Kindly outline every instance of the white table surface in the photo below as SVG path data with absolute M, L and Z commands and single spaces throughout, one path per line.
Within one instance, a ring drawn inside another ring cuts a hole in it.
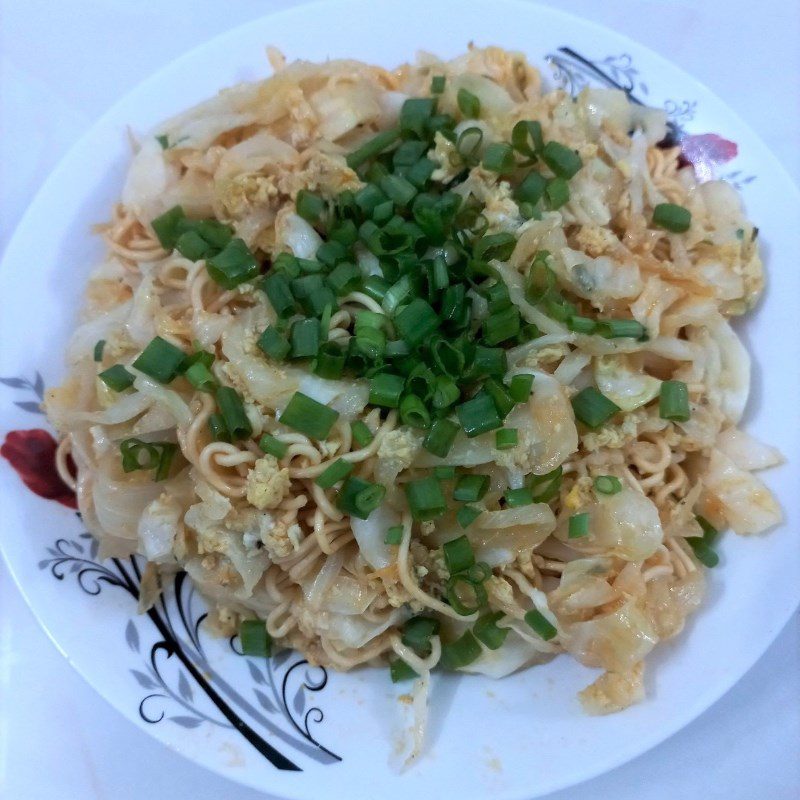
M 142 79 L 181 53 L 219 32 L 271 11 L 296 4 L 291 0 L 226 0 L 222 2 L 103 0 L 0 0 L 0 252 L 39 185 L 73 142 L 110 105 Z M 257 800 L 263 796 L 201 770 L 157 744 L 114 711 L 69 667 L 42 632 L 0 562 L 0 797 L 4 800 L 159 800 L 170 798 Z M 667 797 L 783 800 L 800 797 L 800 627 L 796 616 L 760 661 L 732 691 L 687 728 L 647 754 L 595 780 L 549 796 L 550 800 L 660 800 Z M 671 59 L 707 84 L 755 128 L 800 183 L 800 17 L 799 0 L 706 0 L 702 3 L 664 0 L 561 0 L 553 4 L 623 32 Z

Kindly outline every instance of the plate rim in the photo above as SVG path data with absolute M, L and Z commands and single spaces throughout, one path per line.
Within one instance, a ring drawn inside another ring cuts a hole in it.
M 9 237 L 0 260 L 0 275 L 4 269 L 16 242 L 34 214 L 35 209 L 67 170 L 70 162 L 88 145 L 98 129 L 108 125 L 118 113 L 136 97 L 149 92 L 167 72 L 179 70 L 207 48 L 220 45 L 227 39 L 234 40 L 246 30 L 272 21 L 312 15 L 315 8 L 348 7 L 364 0 L 309 0 L 287 8 L 259 15 L 202 41 L 162 65 L 133 86 L 88 125 L 82 134 L 66 151 L 38 188 Z M 693 703 L 683 707 L 672 722 L 620 749 L 616 759 L 608 759 L 599 767 L 576 771 L 575 776 L 552 781 L 541 788 L 521 793 L 512 787 L 492 793 L 499 800 L 523 800 L 575 786 L 607 773 L 648 752 L 690 724 L 732 689 L 764 655 L 800 607 L 800 587 L 793 602 L 788 604 L 775 627 L 760 637 L 758 646 L 731 675 L 714 683 L 706 690 L 698 693 Z M 745 119 L 703 81 L 648 46 L 603 24 L 553 6 L 544 6 L 534 0 L 502 0 L 502 4 L 578 23 L 582 27 L 598 34 L 600 41 L 610 38 L 634 51 L 645 54 L 660 68 L 665 68 L 692 84 L 721 105 L 739 129 L 760 146 L 759 162 L 771 161 L 770 167 L 793 189 L 790 204 L 800 208 L 800 188 L 781 161 Z M 29 609 L 56 649 L 85 682 L 127 721 L 140 730 L 144 727 L 132 719 L 115 696 L 93 682 L 86 671 L 76 664 L 59 642 L 55 632 L 41 619 L 0 538 L 0 553 L 11 577 Z M 247 773 L 234 776 L 213 764 L 202 762 L 184 750 L 170 745 L 176 738 L 150 728 L 143 731 L 193 764 L 209 770 L 236 784 L 240 784 L 264 791 L 261 785 L 247 779 Z M 296 792 L 286 784 L 281 786 L 279 796 L 292 800 L 307 800 L 309 787 L 298 783 Z M 485 6 L 476 0 L 458 3 L 478 20 L 480 11 Z M 375 8 L 378 16 L 385 12 L 389 3 L 376 3 Z M 454 0 L 446 1 L 455 6 Z

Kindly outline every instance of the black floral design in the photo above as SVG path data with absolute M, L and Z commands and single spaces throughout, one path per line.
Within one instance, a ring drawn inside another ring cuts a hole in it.
M 588 85 L 598 84 L 623 91 L 630 101 L 638 105 L 644 105 L 642 98 L 649 96 L 649 87 L 642 79 L 629 54 L 610 56 L 593 61 L 585 57 L 568 47 L 560 47 L 555 54 L 548 55 L 546 59 L 553 68 L 554 78 L 559 86 L 574 96 Z M 685 134 L 684 125 L 694 118 L 696 107 L 696 101 L 682 101 L 668 100 L 663 104 L 668 117 L 668 136 L 664 144 L 669 147 L 679 142 Z
M 156 724 L 166 719 L 184 728 L 195 728 L 204 723 L 235 730 L 278 769 L 298 771 L 302 768 L 265 739 L 255 727 L 291 748 L 296 754 L 324 764 L 340 761 L 340 757 L 321 744 L 310 731 L 311 725 L 321 723 L 325 715 L 317 705 L 306 709 L 308 692 L 320 692 L 328 683 L 327 673 L 323 667 L 312 668 L 288 649 L 262 662 L 247 658 L 248 668 L 256 686 L 252 689 L 256 702 L 250 702 L 211 666 L 204 650 L 201 625 L 206 615 L 205 606 L 184 572 L 180 572 L 163 590 L 155 606 L 145 613 L 158 634 L 150 645 L 145 644 L 140 626 L 132 617 L 125 626 L 126 645 L 145 659 L 142 669 L 131 669 L 132 676 L 147 693 L 141 701 L 138 710 L 140 717 L 149 724 Z M 83 591 L 94 596 L 99 595 L 105 585 L 124 589 L 138 604 L 142 577 L 141 558 L 111 559 L 104 564 L 97 561 L 97 541 L 84 531 L 75 538 L 59 538 L 47 551 L 49 557 L 39 561 L 39 568 L 48 570 L 59 581 L 72 574 Z M 295 678 L 305 669 L 303 679 L 298 682 Z M 241 655 L 233 639 L 230 646 Z
M 15 389 L 23 389 L 28 391 L 39 399 L 36 401 L 13 401 L 14 405 L 27 412 L 41 415 L 43 412 L 40 405 L 44 398 L 44 391 L 45 385 L 41 374 L 37 371 L 32 380 L 20 377 L 0 377 L 0 384 Z

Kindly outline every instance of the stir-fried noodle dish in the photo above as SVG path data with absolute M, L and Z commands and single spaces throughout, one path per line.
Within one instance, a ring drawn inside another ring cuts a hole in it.
M 780 507 L 754 471 L 777 464 L 781 455 L 739 428 L 750 387 L 749 357 L 729 321 L 753 308 L 764 286 L 756 234 L 733 187 L 719 180 L 699 183 L 668 138 L 664 112 L 633 104 L 618 90 L 544 91 L 538 72 L 519 53 L 475 48 L 447 63 L 427 54 L 393 71 L 350 60 L 288 64 L 272 50 L 273 77 L 235 87 L 163 124 L 137 143 L 120 201 L 99 230 L 108 252 L 90 278 L 84 316 L 68 347 L 69 377 L 47 395 L 46 410 L 61 436 L 60 473 L 75 487 L 84 521 L 107 555 L 144 555 L 142 608 L 156 600 L 164 576 L 185 569 L 209 604 L 208 626 L 219 635 L 239 634 L 245 653 L 267 655 L 277 647 L 295 648 L 313 663 L 344 671 L 360 665 L 384 666 L 394 682 L 408 681 L 423 714 L 431 670 L 459 670 L 499 678 L 564 652 L 602 673 L 579 697 L 591 713 L 617 711 L 644 697 L 643 662 L 659 641 L 675 636 L 702 602 L 706 569 L 717 566 L 717 532 L 759 533 L 781 521 Z

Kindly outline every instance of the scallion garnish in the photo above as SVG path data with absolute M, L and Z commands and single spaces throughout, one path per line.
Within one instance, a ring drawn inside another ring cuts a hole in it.
M 534 501 L 532 490 L 527 487 L 521 487 L 519 488 L 507 490 L 504 496 L 506 504 L 509 508 L 519 507 L 532 504 Z
M 403 534 L 403 525 L 396 525 L 388 528 L 385 535 L 384 540 L 385 544 L 394 545 L 401 545 Z
M 228 432 L 233 440 L 248 438 L 252 433 L 252 428 L 249 420 L 245 412 L 244 405 L 241 397 L 237 391 L 231 387 L 223 386 L 216 389 L 216 398 L 218 407 L 223 418 Z
M 610 475 L 602 475 L 594 478 L 593 484 L 596 492 L 605 495 L 612 495 L 616 494 L 622 490 L 622 483 L 618 477 Z
M 95 345 L 93 351 L 93 360 L 96 362 L 101 362 L 103 359 L 103 354 L 106 342 L 107 341 L 100 339 Z
M 353 471 L 354 465 L 350 462 L 343 459 L 339 459 L 329 466 L 315 479 L 315 483 L 323 489 L 329 489 L 349 475 Z
M 456 512 L 456 518 L 458 523 L 461 528 L 467 528 L 481 515 L 482 510 L 473 506 L 468 505 L 464 505 Z
M 279 418 L 279 422 L 313 439 L 323 440 L 328 436 L 333 425 L 339 417 L 339 413 L 298 391 L 292 397 Z
M 259 273 L 259 266 L 252 252 L 241 238 L 232 238 L 221 251 L 214 256 L 206 260 L 206 269 L 213 280 L 225 289 L 232 289 L 247 281 L 253 280 Z
M 474 625 L 472 631 L 475 637 L 487 647 L 491 650 L 496 650 L 500 648 L 508 635 L 509 629 L 498 627 L 497 622 L 504 616 L 503 612 L 498 611 L 483 616 L 478 619 Z
M 465 88 L 461 87 L 457 93 L 457 104 L 461 112 L 465 118 L 476 119 L 480 116 L 481 106 L 480 101 L 477 96 Z
M 446 502 L 439 483 L 433 476 L 409 481 L 404 486 L 407 501 L 413 517 L 416 521 L 426 521 L 434 519 L 444 514 L 446 507 Z
M 662 203 L 655 206 L 653 213 L 653 223 L 657 226 L 675 233 L 682 233 L 687 231 L 691 225 L 691 212 L 682 206 L 670 203 Z
M 659 414 L 662 419 L 679 422 L 685 422 L 689 420 L 691 414 L 689 401 L 688 388 L 685 382 L 676 380 L 663 381 L 660 388 Z
M 266 622 L 262 620 L 250 619 L 241 621 L 239 629 L 239 637 L 243 654 L 252 657 L 270 657 L 272 649 L 272 640 L 266 629 Z
M 116 392 L 121 392 L 133 385 L 135 378 L 123 365 L 117 364 L 99 373 L 98 377 L 111 389 Z
M 420 676 L 404 661 L 400 658 L 396 658 L 390 662 L 390 676 L 393 683 L 399 683 L 414 679 Z
M 527 612 L 524 616 L 525 621 L 543 640 L 548 641 L 555 637 L 558 632 L 555 626 L 536 608 Z
M 351 423 L 351 430 L 353 438 L 359 447 L 365 447 L 371 443 L 374 437 L 368 426 L 363 421 L 359 420 Z
M 186 358 L 186 354 L 182 350 L 157 335 L 146 347 L 142 353 L 132 363 L 132 367 L 162 383 L 170 383 L 180 371 Z
M 503 426 L 502 422 L 492 397 L 486 392 L 479 392 L 475 397 L 456 407 L 456 411 L 461 425 L 467 436 L 471 438 Z
M 385 486 L 377 483 L 373 483 L 351 475 L 347 478 L 339 491 L 336 500 L 336 506 L 341 510 L 360 519 L 367 519 L 371 513 L 380 505 L 386 492 Z
M 572 515 L 569 519 L 568 526 L 568 539 L 584 538 L 589 535 L 589 512 L 583 512 Z
M 463 502 L 476 502 L 481 500 L 486 494 L 489 488 L 489 477 L 485 475 L 473 474 L 463 475 L 457 481 L 453 494 L 455 500 Z
M 572 398 L 572 404 L 575 415 L 578 420 L 591 429 L 597 429 L 621 410 L 617 405 L 602 394 L 594 387 L 586 387 Z
M 460 638 L 453 642 L 442 645 L 442 651 L 441 662 L 444 669 L 455 670 L 468 665 L 480 657 L 482 652 L 482 648 L 474 636 L 470 631 L 466 631 Z
M 279 440 L 272 435 L 264 433 L 259 440 L 259 446 L 262 451 L 279 459 L 283 458 L 287 453 L 289 445 Z

